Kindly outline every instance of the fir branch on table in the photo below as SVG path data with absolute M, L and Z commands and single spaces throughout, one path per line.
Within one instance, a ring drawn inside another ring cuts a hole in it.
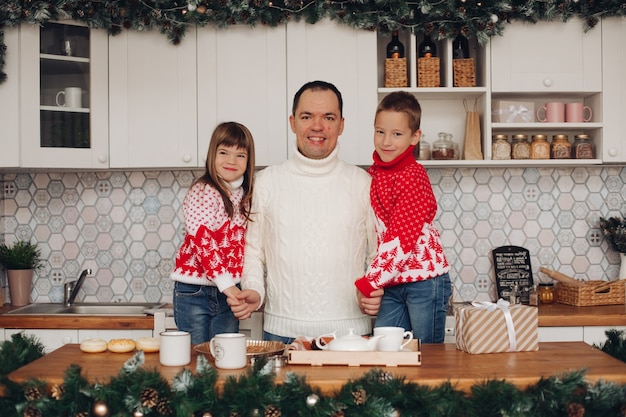
M 602 217 L 600 219 L 600 228 L 604 236 L 607 240 L 611 248 L 617 252 L 626 254 L 626 220 L 617 217 L 613 217 L 606 219 Z

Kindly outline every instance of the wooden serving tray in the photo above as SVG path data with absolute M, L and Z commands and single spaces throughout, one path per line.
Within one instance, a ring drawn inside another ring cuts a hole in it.
M 406 366 L 421 366 L 421 355 L 420 342 L 417 340 L 412 340 L 404 351 L 394 352 L 368 351 L 338 351 L 316 350 L 288 350 L 288 365 L 309 365 L 313 366 L 334 365 L 361 366 L 385 366 L 389 367 Z

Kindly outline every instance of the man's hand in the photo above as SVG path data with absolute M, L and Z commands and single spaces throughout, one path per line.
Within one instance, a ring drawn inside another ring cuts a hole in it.
M 371 293 L 370 297 L 367 297 L 357 290 L 357 297 L 359 305 L 360 310 L 365 314 L 373 316 L 377 315 L 380 307 L 382 297 L 384 293 L 384 289 L 378 289 Z
M 256 291 L 247 289 L 249 290 L 241 290 L 234 298 L 228 297 L 227 301 L 235 317 L 239 320 L 244 320 L 250 317 L 253 312 L 256 311 L 260 304 L 260 295 Z

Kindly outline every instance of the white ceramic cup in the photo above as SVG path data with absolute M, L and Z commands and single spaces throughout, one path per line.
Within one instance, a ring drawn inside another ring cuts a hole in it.
M 406 331 L 401 327 L 394 327 L 389 326 L 385 327 L 378 327 L 374 328 L 374 336 L 384 335 L 385 336 L 378 341 L 378 351 L 400 351 L 408 345 L 413 338 L 412 332 Z
M 214 356 L 216 367 L 224 369 L 237 369 L 244 368 L 247 364 L 247 352 L 245 335 L 241 333 L 222 333 L 214 336 L 209 343 L 210 352 Z
M 589 122 L 592 118 L 592 109 L 588 106 L 584 106 L 584 104 L 579 102 L 572 103 L 566 103 L 565 108 L 565 121 L 568 122 L 580 123 L 581 122 Z M 585 112 L 587 112 L 587 117 L 585 117 Z
M 82 89 L 79 87 L 68 87 L 63 90 L 58 92 L 55 99 L 57 106 L 61 107 L 76 108 L 82 108 Z M 60 97 L 63 96 L 63 102 L 61 102 Z
M 161 365 L 168 366 L 183 366 L 189 364 L 191 360 L 191 338 L 189 332 L 176 330 L 167 330 L 160 333 L 160 349 L 159 356 Z
M 547 102 L 545 105 L 537 109 L 537 119 L 541 122 L 557 123 L 561 123 L 565 121 L 565 103 L 561 102 Z M 540 114 L 543 112 L 543 115 Z

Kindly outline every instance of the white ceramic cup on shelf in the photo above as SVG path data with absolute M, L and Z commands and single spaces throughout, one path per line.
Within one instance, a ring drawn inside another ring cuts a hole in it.
M 406 347 L 413 339 L 413 335 L 411 331 L 406 331 L 401 327 L 383 326 L 385 327 L 374 327 L 374 336 L 384 335 L 385 336 L 378 341 L 378 351 L 400 351 Z
M 247 348 L 245 335 L 241 333 L 223 333 L 214 336 L 214 338 L 209 341 L 209 349 L 215 360 L 216 367 L 223 369 L 237 369 L 244 368 L 247 364 Z
M 191 360 L 191 337 L 189 332 L 176 330 L 167 330 L 160 333 L 160 347 L 159 356 L 161 365 L 168 366 L 183 366 L 189 364 Z
M 57 106 L 61 107 L 76 108 L 82 108 L 82 89 L 79 87 L 68 87 L 63 90 L 58 92 L 55 99 Z M 63 96 L 63 101 L 60 100 L 61 96 Z

